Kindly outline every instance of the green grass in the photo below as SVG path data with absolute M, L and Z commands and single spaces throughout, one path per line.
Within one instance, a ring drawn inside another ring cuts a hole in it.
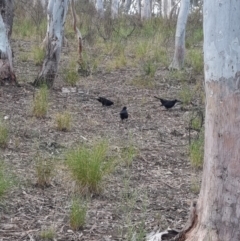
M 34 62 L 37 65 L 42 65 L 42 64 L 44 60 L 45 54 L 45 50 L 42 48 L 38 46 L 36 46 L 32 48 L 32 54 Z
M 33 115 L 39 118 L 45 117 L 47 113 L 48 107 L 48 93 L 49 93 L 48 89 L 46 85 L 43 85 L 36 93 L 33 102 Z
M 47 187 L 50 185 L 50 181 L 52 176 L 53 176 L 53 172 L 54 168 L 53 161 L 48 159 L 46 160 L 42 159 L 38 159 L 36 165 L 36 169 L 37 185 L 42 188 Z
M 154 77 L 157 69 L 157 67 L 156 63 L 155 63 L 151 60 L 145 62 L 143 67 L 145 75 L 150 76 L 152 78 Z
M 0 120 L 0 147 L 4 147 L 2 148 L 6 147 L 8 141 L 9 133 L 7 126 L 7 125 Z
M 2 197 L 10 187 L 11 185 L 10 179 L 9 178 L 6 174 L 6 172 L 4 164 L 1 161 L 0 164 L 0 197 Z
M 56 230 L 55 232 L 54 228 L 51 227 L 47 229 L 43 229 L 40 233 L 40 237 L 44 240 L 48 240 L 48 241 L 52 240 L 50 241 L 54 240 L 54 239 L 56 235 Z
M 202 131 L 199 135 L 199 138 L 196 139 L 191 142 L 189 149 L 190 157 L 190 161 L 191 165 L 195 168 L 202 168 L 204 159 L 204 135 Z
M 65 81 L 68 85 L 72 86 L 75 86 L 79 78 L 78 71 L 77 73 L 76 67 L 76 63 L 75 61 L 71 61 L 73 62 L 69 63 L 68 67 L 64 68 L 62 74 L 63 72 L 64 83 Z M 81 67 L 83 65 L 82 63 Z
M 202 49 L 192 49 L 188 50 L 186 58 L 186 63 L 192 67 L 194 72 L 198 74 L 202 74 L 203 72 L 204 67 L 203 56 Z
M 72 203 L 70 211 L 70 224 L 71 228 L 75 231 L 80 229 L 83 228 L 84 225 L 86 221 L 87 207 L 87 206 L 86 202 L 81 199 L 77 198 L 76 200 L 76 198 L 72 200 Z
M 127 166 L 133 165 L 132 164 L 134 157 L 136 157 L 136 156 L 138 152 L 138 150 L 134 146 L 130 144 L 129 146 L 123 148 L 121 152 L 121 158 Z
M 179 95 L 179 98 L 182 102 L 184 106 L 190 104 L 192 100 L 193 96 L 193 92 L 188 84 L 184 83 L 186 84 L 183 84 L 181 89 L 178 95 Z
M 69 113 L 65 111 L 66 112 L 60 113 L 59 113 L 56 115 L 56 119 L 55 119 L 57 130 L 64 131 L 69 131 L 71 128 L 71 117 L 70 113 Z
M 101 191 L 102 187 L 102 182 L 105 176 L 111 171 L 112 167 L 112 161 L 107 156 L 108 148 L 108 144 L 104 141 L 100 141 L 94 144 L 91 148 L 85 145 L 80 146 L 77 148 L 68 152 L 66 156 L 66 163 L 70 170 L 74 178 L 83 192 L 92 192 L 97 193 Z

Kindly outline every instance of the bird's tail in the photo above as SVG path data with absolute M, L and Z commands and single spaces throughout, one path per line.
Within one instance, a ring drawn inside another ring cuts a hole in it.
M 154 98 L 161 100 L 161 98 L 154 96 Z

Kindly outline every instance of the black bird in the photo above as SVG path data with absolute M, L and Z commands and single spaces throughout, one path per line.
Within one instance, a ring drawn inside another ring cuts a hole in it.
M 128 116 L 127 107 L 123 107 L 123 108 L 120 113 L 120 117 L 123 122 L 124 119 L 128 119 Z
M 113 101 L 107 99 L 103 97 L 98 97 L 97 100 L 102 103 L 102 106 L 110 106 L 114 104 L 114 102 L 111 102 Z
M 162 105 L 163 106 L 167 109 L 169 109 L 173 107 L 177 102 L 182 102 L 176 99 L 174 100 L 167 100 L 154 96 L 155 98 L 160 100 Z

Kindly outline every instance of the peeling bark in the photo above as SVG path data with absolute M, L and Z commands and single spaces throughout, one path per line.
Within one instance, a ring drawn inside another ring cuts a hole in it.
M 240 39 L 239 41 L 240 31 L 239 25 L 240 19 L 240 2 L 238 1 L 219 1 L 206 0 L 204 3 L 204 53 L 205 75 L 206 101 L 205 142 L 205 148 L 203 174 L 200 194 L 196 208 L 197 222 L 186 232 L 183 240 L 190 241 L 240 241 L 240 194 L 239 190 L 240 184 L 240 107 Z
M 47 45 L 46 56 L 43 63 L 42 69 L 38 76 L 32 85 L 39 86 L 45 84 L 50 88 L 52 87 L 58 70 L 58 65 L 60 60 L 61 48 L 62 50 L 63 35 L 65 20 L 68 8 L 68 0 L 50 0 L 48 6 L 48 14 L 47 39 Z

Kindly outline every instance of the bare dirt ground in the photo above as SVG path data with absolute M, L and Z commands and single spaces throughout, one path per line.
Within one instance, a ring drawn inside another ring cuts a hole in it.
M 137 235 L 142 231 L 149 232 L 155 229 L 163 230 L 168 227 L 182 228 L 187 219 L 190 202 L 197 197 L 191 190 L 192 179 L 199 175 L 191 168 L 188 158 L 188 132 L 186 128 L 188 123 L 185 121 L 186 111 L 181 109 L 181 104 L 166 112 L 153 95 L 175 98 L 182 85 L 175 81 L 168 82 L 164 81 L 165 70 L 159 69 L 156 74 L 153 88 L 139 87 L 131 84 L 131 80 L 139 73 L 138 69 L 125 68 L 110 72 L 100 71 L 91 76 L 85 78 L 81 77 L 77 86 L 77 93 L 62 93 L 63 82 L 60 75 L 56 82 L 54 89 L 50 90 L 49 103 L 50 107 L 46 118 L 38 119 L 33 116 L 31 111 L 35 89 L 24 82 L 21 87 L 6 86 L 0 88 L 0 107 L 2 116 L 9 116 L 8 123 L 10 131 L 10 137 L 7 148 L 0 150 L 1 159 L 6 163 L 7 169 L 14 177 L 15 185 L 0 203 L 0 240 L 43 240 L 40 235 L 42 230 L 51 228 L 55 230 L 55 240 L 63 241 L 72 240 L 130 240 L 135 231 Z M 139 150 L 130 167 L 124 165 L 118 165 L 113 173 L 106 178 L 104 188 L 100 195 L 93 195 L 89 201 L 86 224 L 83 230 L 73 231 L 69 224 L 69 212 L 74 191 L 74 184 L 64 163 L 64 152 L 80 143 L 89 143 L 102 138 L 109 140 L 110 147 L 117 156 L 120 149 L 132 144 Z M 36 186 L 36 161 L 39 156 L 49 158 L 55 158 L 56 162 L 50 187 L 43 189 Z M 16 77 L 33 81 L 39 70 L 31 61 L 21 63 L 17 56 L 20 48 L 27 52 L 30 48 L 29 43 L 21 42 L 14 42 Z M 56 130 L 54 120 L 55 114 L 67 109 L 73 117 L 72 128 L 69 132 L 61 132 Z M 93 98 L 104 95 L 116 103 L 113 107 L 105 108 Z M 129 119 L 125 124 L 120 122 L 119 113 L 123 106 L 128 106 Z M 72 56 L 65 51 L 62 56 L 61 67 Z

